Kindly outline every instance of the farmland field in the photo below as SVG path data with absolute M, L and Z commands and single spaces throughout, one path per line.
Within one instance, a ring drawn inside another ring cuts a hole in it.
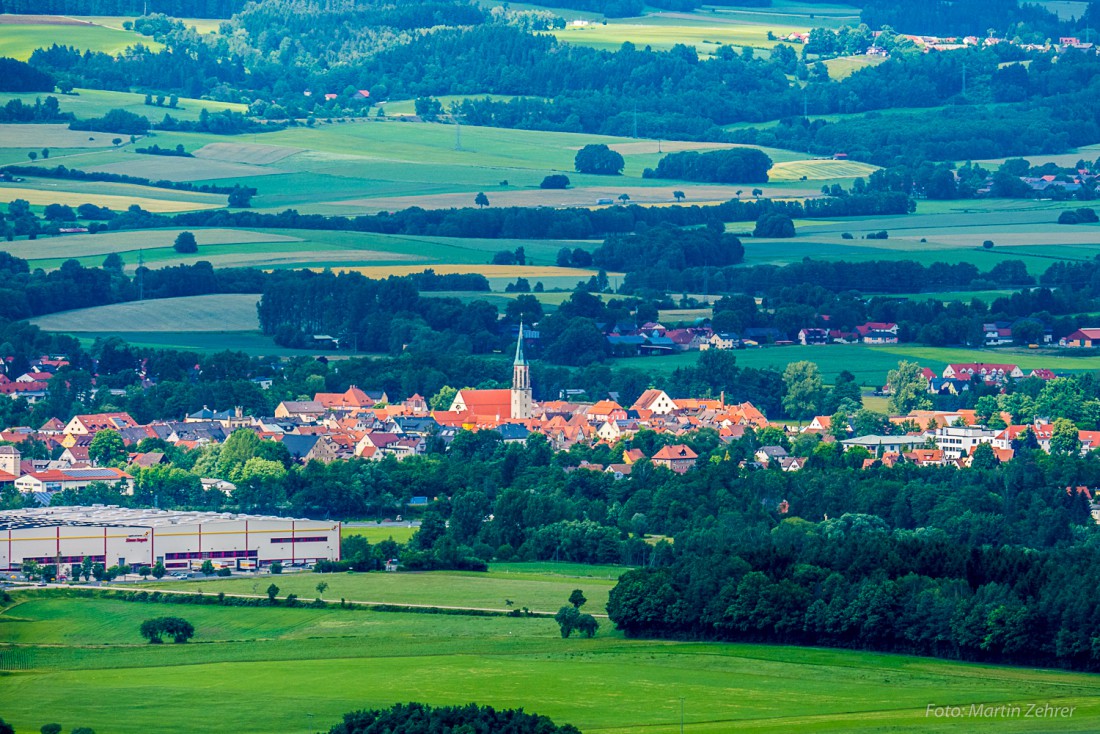
M 0 199 L 7 201 L 23 199 L 34 205 L 62 204 L 75 207 L 85 203 L 93 203 L 116 210 L 124 210 L 135 204 L 153 213 L 173 213 L 225 207 L 226 196 L 211 194 L 193 194 L 189 192 L 181 192 L 188 200 L 161 198 L 152 196 L 161 192 L 154 189 L 142 188 L 139 193 L 125 195 L 102 193 L 91 193 L 74 189 L 82 187 L 68 185 L 76 182 L 65 181 L 56 184 L 42 183 L 43 188 L 31 188 L 25 185 L 0 184 Z M 105 190 L 111 185 L 97 184 Z M 195 197 L 205 197 L 195 202 Z M 128 186 L 123 183 L 112 186 Z
M 843 370 L 851 371 L 860 385 L 877 387 L 883 385 L 888 371 L 895 368 L 900 360 L 915 361 L 939 374 L 947 364 L 962 362 L 1014 363 L 1026 370 L 1045 368 L 1060 371 L 1096 370 L 1098 361 L 1093 357 L 1075 355 L 1073 350 L 1031 350 L 1011 348 L 988 349 L 942 348 L 908 344 L 888 345 L 854 345 L 838 345 L 767 347 L 734 351 L 739 366 L 757 368 L 775 367 L 781 371 L 791 362 L 807 360 L 817 363 L 825 380 L 830 381 Z M 662 357 L 637 357 L 615 360 L 613 366 L 642 369 L 653 375 L 669 374 L 677 368 L 694 364 L 700 355 L 696 352 L 686 352 Z
M 46 331 L 80 332 L 85 331 L 108 331 L 123 334 L 130 332 L 174 332 L 184 326 L 191 332 L 214 332 L 255 331 L 259 329 L 256 308 L 260 296 L 251 294 L 218 294 L 121 303 L 42 316 L 32 321 Z
M 106 254 L 114 252 L 123 254 L 127 269 L 135 268 L 139 248 L 147 265 L 164 266 L 206 260 L 216 267 L 251 266 L 264 268 L 307 267 L 407 266 L 412 273 L 443 264 L 468 266 L 460 272 L 479 272 L 488 265 L 497 250 L 524 247 L 529 265 L 548 266 L 554 263 L 558 252 L 562 247 L 590 249 L 598 243 L 573 240 L 507 240 L 396 235 L 318 230 L 250 230 L 192 228 L 200 248 L 198 253 L 182 256 L 171 247 L 180 229 L 163 229 L 114 231 L 37 240 L 33 243 L 15 242 L 9 245 L 11 253 L 31 260 L 34 267 L 55 268 L 71 256 L 87 265 L 99 265 Z M 586 270 L 565 271 L 570 286 L 594 273 Z
M 122 109 L 158 122 L 167 114 L 179 120 L 197 120 L 203 107 L 213 113 L 228 110 L 243 112 L 247 109 L 247 105 L 209 100 L 202 100 L 180 97 L 176 108 L 144 105 L 145 95 L 138 93 L 77 88 L 70 94 L 54 93 L 63 112 L 72 112 L 79 119 L 101 117 L 113 109 Z M 28 104 L 33 104 L 36 99 L 44 99 L 48 95 L 44 93 L 22 93 L 2 92 L 0 96 L 0 105 L 12 99 L 19 99 Z
M 327 598 L 363 602 L 484 608 L 505 611 L 509 609 L 506 600 L 511 599 L 516 607 L 551 613 L 557 610 L 581 581 L 575 576 L 542 573 L 537 567 L 534 571 L 522 571 L 523 564 L 509 564 L 509 570 L 497 572 L 495 563 L 489 573 L 455 572 L 319 574 L 309 572 L 233 579 L 212 578 L 201 582 L 160 582 L 142 585 L 152 588 L 193 591 L 200 587 L 204 593 L 224 592 L 228 594 L 262 595 L 273 580 L 284 593 L 296 593 L 303 599 L 316 597 L 316 585 L 320 580 L 329 583 Z M 620 574 L 628 569 L 620 568 L 616 574 L 609 572 L 602 577 L 586 576 L 583 580 L 589 611 L 604 614 L 608 594 Z
M 59 19 L 46 16 L 34 16 L 35 22 L 26 23 L 12 22 L 21 16 L 0 16 L 0 56 L 6 56 L 26 61 L 35 49 L 51 46 L 56 43 L 62 43 L 79 49 L 116 54 L 139 42 L 155 51 L 164 48 L 161 44 L 134 32 L 100 26 L 89 23 L 58 22 Z
M 369 543 L 374 544 L 384 540 L 391 539 L 399 543 L 405 543 L 414 535 L 418 528 L 413 526 L 381 526 L 377 525 L 355 526 L 345 524 L 342 528 L 342 537 L 346 538 L 355 535 L 363 536 Z
M 1052 732 L 1048 721 L 1023 718 L 945 720 L 926 717 L 927 705 L 1018 704 L 1037 702 L 1076 706 L 1073 717 L 1057 721 L 1057 732 L 1095 731 L 1100 725 L 1096 676 L 1055 671 L 975 665 L 896 655 L 759 645 L 625 640 L 603 620 L 596 639 L 561 639 L 553 620 L 445 616 L 332 609 L 234 608 L 144 604 L 21 593 L 18 604 L 0 615 L 0 640 L 19 643 L 0 652 L 7 671 L 0 692 L 0 709 L 18 731 L 33 731 L 49 720 L 121 734 L 156 731 L 316 732 L 336 723 L 343 712 L 416 698 L 434 704 L 484 703 L 498 707 L 522 707 L 577 726 L 584 732 L 674 734 L 680 730 L 682 699 L 684 731 L 696 734 L 730 731 L 897 732 Z M 187 617 L 198 631 L 192 645 L 143 645 L 137 631 L 142 619 L 173 614 Z M 123 700 L 127 716 L 117 716 Z

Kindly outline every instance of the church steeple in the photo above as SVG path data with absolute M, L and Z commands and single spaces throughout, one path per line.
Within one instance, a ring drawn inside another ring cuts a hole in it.
M 515 356 L 513 367 L 513 378 L 511 390 L 511 419 L 516 420 L 525 420 L 530 418 L 532 413 L 532 391 L 530 377 L 530 368 L 523 351 L 524 327 L 522 321 L 519 326 Z
M 514 362 L 514 366 L 527 366 L 527 362 L 524 354 L 523 347 L 524 326 L 522 320 L 519 325 L 519 329 Z

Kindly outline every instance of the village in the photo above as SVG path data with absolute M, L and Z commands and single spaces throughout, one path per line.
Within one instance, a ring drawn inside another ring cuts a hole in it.
M 261 441 L 280 442 L 293 462 L 404 459 L 428 453 L 430 441 L 445 449 L 461 431 L 496 431 L 504 444 L 527 441 L 533 435 L 543 435 L 552 449 L 560 453 L 578 445 L 621 447 L 621 460 L 602 465 L 583 461 L 567 470 L 603 471 L 621 480 L 642 460 L 681 474 L 694 468 L 699 455 L 685 443 L 667 443 L 650 455 L 629 446 L 629 440 L 643 430 L 668 438 L 686 437 L 710 429 L 726 444 L 750 437 L 753 442 L 753 461 L 742 462 L 749 468 L 795 472 L 804 468 L 817 445 L 840 443 L 850 465 L 865 469 L 907 462 L 920 466 L 968 468 L 983 444 L 995 462 L 1010 462 L 1022 441 L 1050 453 L 1056 425 L 1042 417 L 1029 424 L 1016 424 L 1008 411 L 981 421 L 977 410 L 916 410 L 888 417 L 890 430 L 863 434 L 854 425 L 834 425 L 834 417 L 818 415 L 805 425 L 789 421 L 773 422 L 752 404 L 727 402 L 724 394 L 714 397 L 674 397 L 657 388 L 646 389 L 632 404 L 622 405 L 612 396 L 590 403 L 563 399 L 535 402 L 523 337 L 517 337 L 511 388 L 457 390 L 446 409 L 433 409 L 421 394 L 391 402 L 385 391 L 351 387 L 343 392 L 318 392 L 308 400 L 283 400 L 270 416 L 247 416 L 241 408 L 204 408 L 180 418 L 141 424 L 124 411 L 76 416 L 66 422 L 54 418 L 39 427 L 11 426 L 0 432 L 0 488 L 7 484 L 45 506 L 55 493 L 102 483 L 133 494 L 134 470 L 169 462 L 163 451 L 136 451 L 139 443 L 152 438 L 188 451 L 223 443 L 236 430 L 252 431 Z M 977 383 L 999 389 L 1022 379 L 1054 380 L 1059 377 L 1049 369 L 1021 370 L 1017 364 L 949 364 L 940 375 L 924 367 L 919 377 L 929 393 L 958 393 Z M 98 433 L 113 430 L 127 449 L 126 467 L 98 466 L 89 452 Z M 38 358 L 29 372 L 2 386 L 47 384 L 52 370 L 68 364 L 62 357 Z M 1081 455 L 1100 449 L 1100 431 L 1073 430 Z M 19 445 L 29 441 L 42 443 L 52 459 L 24 459 Z M 200 477 L 204 489 L 231 493 L 236 487 L 224 478 Z M 868 324 L 866 334 L 889 338 L 889 324 Z M 699 348 L 719 347 L 707 340 Z

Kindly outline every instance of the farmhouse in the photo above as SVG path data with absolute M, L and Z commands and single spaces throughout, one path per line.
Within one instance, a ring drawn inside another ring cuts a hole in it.
M 169 570 L 196 570 L 205 560 L 239 569 L 250 569 L 276 561 L 291 563 L 339 559 L 340 523 L 276 517 L 203 512 L 174 512 L 152 509 L 129 509 L 112 506 L 93 505 L 0 511 L 0 558 L 0 569 L 17 570 L 28 560 L 50 565 L 79 564 L 85 557 L 105 565 L 151 566 L 160 561 Z
M 1100 328 L 1081 328 L 1060 340 L 1059 344 L 1064 347 L 1071 348 L 1091 348 L 1100 347 Z

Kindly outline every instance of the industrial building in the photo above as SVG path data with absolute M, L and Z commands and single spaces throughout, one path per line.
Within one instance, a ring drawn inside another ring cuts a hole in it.
M 108 566 L 127 564 L 134 567 L 162 562 L 169 571 L 194 570 L 210 559 L 216 566 L 247 570 L 279 561 L 285 564 L 309 563 L 324 559 L 339 560 L 341 529 L 340 522 L 225 513 L 168 511 L 152 509 L 129 509 L 116 506 L 92 505 L 0 511 L 0 569 L 18 570 L 26 559 L 50 565 L 81 563 L 85 557 Z

